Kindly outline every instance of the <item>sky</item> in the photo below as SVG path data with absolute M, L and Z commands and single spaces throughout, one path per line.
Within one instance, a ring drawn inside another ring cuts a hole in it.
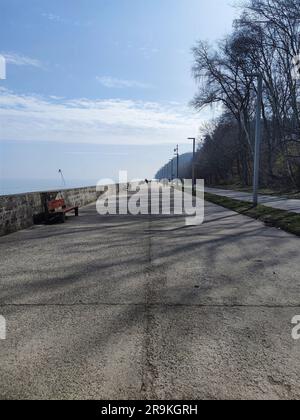
M 0 80 L 0 179 L 51 179 L 57 177 L 58 169 L 63 168 L 66 179 L 90 180 L 115 177 L 119 170 L 128 170 L 132 178 L 151 178 L 160 167 L 170 158 L 177 143 L 183 153 L 191 150 L 191 145 L 186 139 L 197 135 L 201 124 L 215 115 L 210 109 L 197 113 L 188 105 L 197 90 L 191 74 L 192 58 L 191 49 L 200 38 L 212 43 L 229 33 L 237 11 L 229 0 L 26 0 L 26 7 L 24 0 L 0 0 L 0 54 L 6 58 L 6 80 Z

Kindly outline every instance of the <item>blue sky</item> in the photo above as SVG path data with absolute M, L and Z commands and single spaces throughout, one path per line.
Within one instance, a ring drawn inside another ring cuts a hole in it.
M 0 158 L 2 178 L 52 178 L 57 172 L 56 153 L 62 153 L 66 159 L 57 158 L 70 179 L 90 179 L 115 176 L 118 169 L 129 169 L 133 177 L 152 177 L 156 171 L 172 154 L 173 145 L 180 144 L 182 153 L 191 149 L 185 137 L 196 135 L 200 124 L 212 116 L 210 109 L 197 114 L 187 105 L 196 91 L 191 75 L 192 56 L 190 50 L 199 38 L 214 42 L 230 31 L 232 22 L 237 13 L 230 0 L 28 0 L 0 0 L 0 52 L 7 60 L 7 80 L 0 80 Z M 26 151 L 26 164 L 22 158 L 22 150 Z M 98 158 L 87 159 L 93 152 Z M 147 159 L 151 148 L 151 159 Z

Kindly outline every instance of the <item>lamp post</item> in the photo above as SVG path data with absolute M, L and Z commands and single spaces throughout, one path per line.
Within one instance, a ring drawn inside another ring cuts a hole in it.
M 247 76 L 253 77 L 257 77 L 257 93 L 256 116 L 255 139 L 254 161 L 253 168 L 253 206 L 257 208 L 258 202 L 259 178 L 260 174 L 260 158 L 262 135 L 262 127 L 261 123 L 262 115 L 263 88 L 263 77 L 261 73 L 256 73 L 254 74 L 250 74 Z
M 253 205 L 256 207 L 258 204 L 258 195 L 259 183 L 260 161 L 260 154 L 262 134 L 261 125 L 262 102 L 263 82 L 263 78 L 261 74 L 257 75 L 258 80 L 258 84 L 257 91 L 258 89 L 257 100 L 256 119 L 255 142 L 254 166 L 253 185 Z
M 178 144 L 175 150 L 174 148 L 175 155 L 177 159 L 177 174 L 176 178 L 179 179 L 179 146 Z
M 173 174 L 173 159 L 170 159 L 170 166 L 169 164 L 171 172 L 170 175 L 170 181 L 172 182 L 174 177 Z
M 195 167 L 196 149 L 196 138 L 192 137 L 187 139 L 193 141 L 193 152 L 192 169 L 192 185 L 193 191 L 195 191 L 196 185 Z

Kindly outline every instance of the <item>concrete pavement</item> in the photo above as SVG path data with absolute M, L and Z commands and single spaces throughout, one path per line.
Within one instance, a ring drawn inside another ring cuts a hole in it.
M 284 197 L 279 197 L 259 194 L 259 204 L 276 209 L 284 210 L 296 213 L 300 213 L 300 199 L 288 199 Z M 221 196 L 226 197 L 237 200 L 248 202 L 253 202 L 253 194 L 249 193 L 230 190 L 215 188 L 204 187 L 206 192 Z
M 98 216 L 93 205 L 82 209 L 78 219 L 72 218 L 64 225 L 38 226 L 0 239 L 1 278 L 0 315 L 6 316 L 8 328 L 6 341 L 0 341 L 0 398 L 5 399 L 88 399 L 245 399 L 287 399 L 300 398 L 300 343 L 291 339 L 291 318 L 300 313 L 299 239 L 287 233 L 265 226 L 259 222 L 207 203 L 205 223 L 201 226 L 186 228 L 183 217 L 175 216 Z

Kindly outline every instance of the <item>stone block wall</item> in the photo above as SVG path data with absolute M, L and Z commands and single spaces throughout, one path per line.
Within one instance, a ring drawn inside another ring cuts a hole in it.
M 22 194 L 6 196 L 0 196 L 0 236 L 2 236 L 19 230 L 24 229 L 33 225 L 34 216 L 43 212 L 41 198 L 41 193 L 29 193 L 27 194 Z
M 4 196 L 0 196 L 0 236 L 2 236 L 30 227 L 34 224 L 34 220 L 44 213 L 44 210 L 42 202 L 42 197 L 45 192 L 36 192 L 30 193 Z M 95 186 L 93 187 L 89 187 L 72 189 L 68 189 L 60 191 L 51 191 L 51 195 L 54 197 L 63 197 L 65 200 L 68 206 L 77 206 L 81 207 L 96 202 L 101 193 L 97 191 Z M 107 194 L 113 194 L 116 188 L 112 186 L 106 186 Z M 117 187 L 120 191 L 126 189 L 128 185 L 118 185 Z

